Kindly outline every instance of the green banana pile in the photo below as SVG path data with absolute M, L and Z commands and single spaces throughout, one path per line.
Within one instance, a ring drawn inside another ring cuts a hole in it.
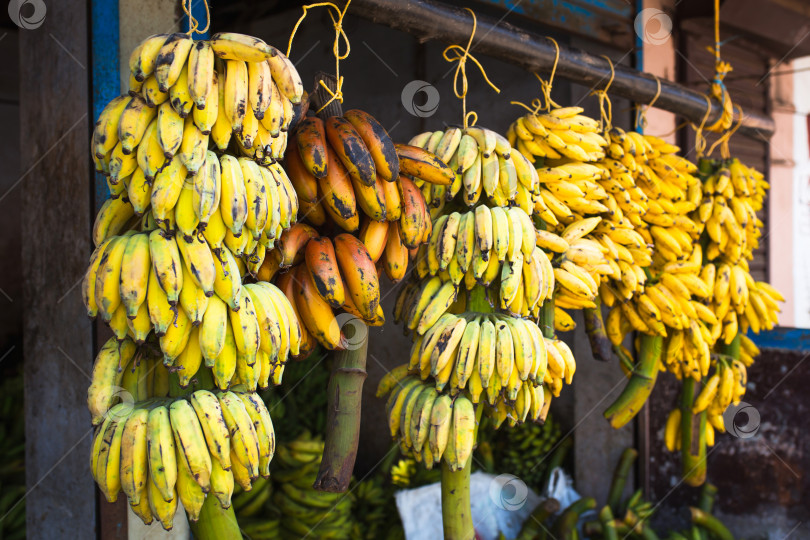
M 353 499 L 351 494 L 320 492 L 312 488 L 319 469 L 323 448 L 323 440 L 305 433 L 296 439 L 280 445 L 277 450 L 277 458 L 273 467 L 272 476 L 275 485 L 273 495 L 267 504 L 278 508 L 282 516 L 277 536 L 253 536 L 253 538 L 301 538 L 306 536 L 318 538 L 351 538 L 354 525 L 352 513 Z
M 519 425 L 495 432 L 489 444 L 492 454 L 492 461 L 496 472 L 507 472 L 516 476 L 538 493 L 544 490 L 543 481 L 549 472 L 546 458 L 557 446 L 561 436 L 560 427 L 550 413 L 542 424 L 532 422 Z

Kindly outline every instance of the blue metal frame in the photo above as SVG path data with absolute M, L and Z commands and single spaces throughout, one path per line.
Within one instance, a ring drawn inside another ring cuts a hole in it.
M 203 28 L 207 22 L 206 17 L 205 0 L 193 0 L 191 8 L 191 12 L 193 16 L 198 22 Z M 180 28 L 187 32 L 190 30 L 188 18 L 185 14 L 181 17 L 180 24 Z M 209 39 L 210 35 L 210 31 L 200 34 L 195 34 L 194 39 Z
M 118 0 L 91 0 L 91 47 L 92 69 L 91 77 L 92 93 L 92 106 L 93 122 L 97 118 L 108 103 L 120 94 L 119 57 L 119 17 Z M 104 201 L 110 197 L 105 178 L 101 173 L 95 173 L 95 199 L 96 211 L 100 208 Z
M 805 351 L 810 352 L 810 330 L 806 329 L 785 327 L 779 327 L 769 331 L 763 331 L 758 335 L 749 331 L 748 336 L 760 349 L 764 348 L 783 349 L 803 352 Z

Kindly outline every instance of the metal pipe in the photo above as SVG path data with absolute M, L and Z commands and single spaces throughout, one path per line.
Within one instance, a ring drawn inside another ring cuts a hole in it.
M 472 30 L 472 21 L 469 13 L 462 9 L 429 0 L 353 0 L 351 10 L 353 14 L 413 35 L 422 42 L 436 40 L 452 44 L 466 43 Z M 485 16 L 477 16 L 477 28 L 472 47 L 473 53 L 487 55 L 522 67 L 531 72 L 550 72 L 555 60 L 556 50 L 553 44 L 543 36 Z M 604 58 L 591 55 L 577 49 L 561 46 L 555 75 L 597 89 L 604 88 L 611 75 L 610 65 Z M 654 107 L 672 112 L 698 125 L 704 117 L 707 109 L 706 99 L 701 93 L 662 79 L 660 95 Z M 626 98 L 637 103 L 650 103 L 657 92 L 657 82 L 653 76 L 617 64 L 609 93 Z M 738 132 L 759 139 L 769 139 L 775 130 L 773 118 L 750 112 L 744 114 L 743 123 Z M 707 123 L 709 125 L 720 116 L 721 108 L 714 102 Z

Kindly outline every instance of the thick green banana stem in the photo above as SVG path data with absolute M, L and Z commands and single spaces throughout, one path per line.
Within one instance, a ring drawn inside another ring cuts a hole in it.
M 223 508 L 217 498 L 210 494 L 205 499 L 197 522 L 188 522 L 195 540 L 219 540 L 225 538 L 241 538 L 241 532 L 232 506 L 226 509 Z
M 538 324 L 545 338 L 550 339 L 555 339 L 554 320 L 554 311 L 555 303 L 553 298 L 544 301 L 541 308 L 539 316 Z
M 333 367 L 327 390 L 328 402 L 327 420 L 323 454 L 319 472 L 313 487 L 317 490 L 336 493 L 348 490 L 356 458 L 360 433 L 362 388 L 367 375 L 366 366 L 368 343 L 368 328 L 357 318 L 353 323 L 344 325 L 344 330 L 354 331 L 354 335 L 347 336 L 348 344 L 345 349 L 333 352 Z
M 682 388 L 681 403 L 681 436 L 682 470 L 684 482 L 692 486 L 699 486 L 704 483 L 706 475 L 706 445 L 705 434 L 707 418 L 707 414 L 705 410 L 697 415 L 692 414 L 692 406 L 697 393 L 696 382 L 691 378 L 685 378 Z
M 442 460 L 441 484 L 442 515 L 444 536 L 444 540 L 471 540 L 476 537 L 471 514 L 470 491 L 470 477 L 472 458 L 471 456 L 463 469 L 456 471 L 451 470 L 446 460 Z
M 487 296 L 487 289 L 480 285 L 475 285 L 468 293 L 467 307 L 468 306 L 467 311 L 481 313 L 491 313 L 494 311 Z
M 596 308 L 587 308 L 583 310 L 585 329 L 588 336 L 593 356 L 597 360 L 606 362 L 612 360 L 612 344 L 606 334 L 601 308 L 601 302 L 598 296 L 595 298 Z
M 652 336 L 642 333 L 640 340 L 639 361 L 635 366 L 630 379 L 621 394 L 613 404 L 605 411 L 604 415 L 609 421 L 612 427 L 617 429 L 622 427 L 632 420 L 645 404 L 655 384 L 659 370 L 658 366 L 664 339 L 660 336 Z
M 723 342 L 720 343 L 719 352 L 734 359 L 739 359 L 740 355 L 741 341 L 741 335 L 739 332 L 734 338 L 731 343 L 727 345 Z
M 614 514 L 619 514 L 621 511 L 620 504 L 630 470 L 637 457 L 638 453 L 634 448 L 626 448 L 622 454 L 615 468 L 607 499 L 607 504 Z

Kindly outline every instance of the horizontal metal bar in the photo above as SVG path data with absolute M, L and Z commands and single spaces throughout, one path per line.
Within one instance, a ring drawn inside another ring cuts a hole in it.
M 428 0 L 353 0 L 350 10 L 351 14 L 409 33 L 423 42 L 437 40 L 452 44 L 466 44 L 472 29 L 472 20 L 468 12 L 463 9 Z M 531 72 L 549 72 L 555 63 L 556 48 L 546 37 L 486 16 L 477 16 L 477 28 L 472 48 L 476 55 L 482 54 L 520 66 Z M 597 89 L 603 89 L 611 76 L 610 64 L 605 58 L 594 56 L 577 49 L 561 46 L 555 75 Z M 704 95 L 674 83 L 661 79 L 661 91 L 654 107 L 674 113 L 699 125 L 706 113 L 707 105 Z M 608 92 L 638 103 L 650 103 L 657 92 L 658 83 L 652 75 L 619 65 L 615 67 L 615 76 Z M 743 116 L 743 123 L 738 132 L 759 139 L 766 139 L 772 136 L 775 128 L 773 118 L 746 111 Z M 720 117 L 721 107 L 713 102 L 707 125 Z

